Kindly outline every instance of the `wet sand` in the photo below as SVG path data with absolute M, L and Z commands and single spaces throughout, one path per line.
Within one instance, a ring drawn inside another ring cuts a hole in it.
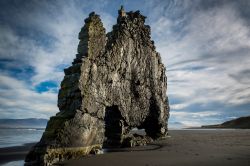
M 79 160 L 72 160 L 61 163 L 60 165 L 75 166 L 73 165 L 96 166 L 184 166 L 212 166 L 216 165 L 220 166 L 224 165 L 229 166 L 250 166 L 250 130 L 176 130 L 169 132 L 171 137 L 164 140 L 160 140 L 148 146 L 130 149 L 126 149 L 122 152 L 114 152 L 93 156 L 89 156 Z
M 35 143 L 27 143 L 29 144 L 25 144 L 22 146 L 16 146 L 12 147 L 0 148 L 0 165 L 13 161 L 22 160 L 24 160 L 26 155 L 31 148 L 31 147 L 35 145 Z
M 112 151 L 104 154 L 84 157 L 78 160 L 70 160 L 58 164 L 56 165 L 78 166 L 76 165 L 93 166 L 184 166 L 193 166 L 197 165 L 204 166 L 211 166 L 216 165 L 220 166 L 224 165 L 231 166 L 250 166 L 250 130 L 172 130 L 169 132 L 171 137 L 166 139 L 157 141 L 153 144 L 147 146 L 123 149 L 115 149 Z M 19 160 L 23 160 L 31 147 L 34 143 L 21 146 L 6 148 L 0 148 L 0 165 L 12 161 Z

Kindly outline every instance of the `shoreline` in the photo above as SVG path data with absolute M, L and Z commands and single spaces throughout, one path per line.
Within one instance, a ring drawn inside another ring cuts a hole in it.
M 19 146 L 6 147 L 0 148 L 0 164 L 5 164 L 9 162 L 21 160 L 24 160 L 25 158 L 25 157 L 29 151 L 36 143 L 26 143 L 26 144 Z
M 108 166 L 112 165 L 127 166 L 127 165 L 134 166 L 156 166 L 154 165 L 160 166 L 169 165 L 173 166 L 190 165 L 209 165 L 246 166 L 250 165 L 250 130 L 244 129 L 245 130 L 238 129 L 224 130 L 216 129 L 212 130 L 202 129 L 183 129 L 179 130 L 169 130 L 170 135 L 167 139 L 158 140 L 145 146 L 140 146 L 132 148 L 104 149 L 104 154 L 96 155 L 89 155 L 80 159 L 74 160 L 70 160 L 58 163 L 57 165 L 83 165 L 87 166 L 89 165 L 93 166 L 97 165 Z M 19 160 L 23 160 L 31 148 L 31 147 L 37 143 L 30 143 L 19 146 L 0 148 L 0 165 Z
M 7 129 L 7 130 L 11 129 L 16 130 L 16 129 L 25 130 L 45 130 L 45 128 L 41 128 L 31 127 L 15 127 L 17 128 L 13 127 L 0 127 L 0 129 Z

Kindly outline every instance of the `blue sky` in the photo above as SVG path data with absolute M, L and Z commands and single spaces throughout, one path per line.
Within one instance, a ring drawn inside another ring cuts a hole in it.
M 146 24 L 151 25 L 151 34 L 156 46 L 157 51 L 161 54 L 163 61 L 167 68 L 168 84 L 168 94 L 171 106 L 170 126 L 179 125 L 192 126 L 207 124 L 219 123 L 236 117 L 250 115 L 250 0 L 219 0 L 189 0 L 138 0 L 114 1 L 96 0 L 91 1 L 83 0 L 43 0 L 39 1 L 33 0 L 0 0 L 0 7 L 0 118 L 48 118 L 58 112 L 57 103 L 57 95 L 60 83 L 64 76 L 63 69 L 70 65 L 75 56 L 78 43 L 78 34 L 88 14 L 93 11 L 100 15 L 107 31 L 111 31 L 116 21 L 118 7 L 123 4 L 126 10 L 140 10 L 143 15 L 147 16 Z

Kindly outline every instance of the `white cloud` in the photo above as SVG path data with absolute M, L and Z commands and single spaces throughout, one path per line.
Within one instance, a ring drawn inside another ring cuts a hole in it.
M 180 104 L 173 104 L 171 105 L 171 109 L 176 110 L 178 110 L 186 108 L 189 104 L 182 103 Z
M 198 45 L 198 49 L 203 49 L 204 53 L 205 51 L 211 52 L 211 51 L 215 54 L 220 52 L 227 51 L 227 52 L 236 50 L 240 48 L 250 47 L 250 43 L 249 38 L 250 37 L 249 26 L 241 18 L 238 12 L 232 5 L 227 5 L 222 7 L 216 7 L 212 9 L 205 12 L 204 11 L 195 13 L 194 19 L 191 22 L 188 27 L 189 33 L 192 37 L 191 39 L 188 35 L 186 40 L 194 43 L 201 43 Z
M 4 70 L 0 71 L 0 79 L 1 93 L 0 100 L 1 106 L 0 108 L 1 118 L 6 117 L 18 118 L 25 117 L 33 117 L 40 116 L 48 118 L 50 116 L 55 114 L 58 110 L 56 102 L 57 102 L 57 94 L 53 90 L 41 93 L 35 92 L 35 87 L 41 83 L 47 81 L 53 81 L 59 84 L 64 75 L 63 70 L 58 66 L 70 66 L 77 52 L 78 38 L 78 34 L 81 28 L 84 24 L 84 19 L 89 15 L 83 8 L 87 3 L 82 4 L 79 7 L 79 2 L 74 1 L 72 2 L 58 3 L 56 2 L 51 4 L 43 2 L 34 2 L 24 5 L 23 8 L 14 8 L 12 13 L 15 17 L 18 26 L 22 27 L 30 35 L 20 35 L 18 30 L 13 27 L 6 25 L 0 27 L 0 51 L 1 59 L 7 59 L 12 61 L 8 63 L 8 67 L 11 68 L 15 67 L 21 69 L 27 66 L 33 67 L 34 73 L 28 80 L 18 80 L 9 75 L 7 71 Z M 97 9 L 101 12 L 96 14 L 102 14 L 102 20 L 104 24 L 108 28 L 109 32 L 115 20 L 113 16 L 99 9 Z M 30 5 L 35 5 L 34 7 Z
M 40 10 L 31 14 L 30 11 L 22 11 L 18 16 L 19 22 L 25 21 L 27 23 L 26 28 L 32 28 L 44 35 L 48 36 L 48 38 L 43 40 L 51 40 L 49 46 L 44 45 L 44 43 L 37 43 L 36 38 L 28 38 L 25 36 L 21 36 L 11 27 L 1 27 L 0 43 L 1 44 L 0 48 L 1 58 L 11 58 L 27 65 L 34 67 L 35 75 L 31 79 L 34 86 L 45 81 L 51 81 L 60 82 L 63 77 L 63 70 L 58 71 L 58 66 L 64 64 L 69 66 L 73 60 L 77 52 L 78 38 L 78 34 L 81 28 L 84 24 L 84 20 L 88 15 L 88 13 L 84 12 L 76 2 L 63 4 L 59 3 L 55 5 L 51 5 L 41 2 L 40 5 L 47 10 L 43 12 Z M 104 24 L 111 30 L 112 22 L 115 20 L 114 17 L 102 11 L 102 16 Z M 55 12 L 57 7 L 59 8 L 58 12 Z M 45 13 L 50 12 L 52 13 Z
M 184 117 L 189 118 L 191 117 L 196 118 L 210 117 L 211 116 L 220 115 L 220 113 L 212 111 L 195 112 L 181 112 L 173 111 L 172 110 L 171 115 L 176 115 L 176 116 L 184 118 Z
M 206 11 L 189 11 L 192 13 L 189 21 L 180 31 L 180 33 L 185 32 L 182 38 L 177 38 L 173 32 L 171 37 L 168 33 L 161 33 L 161 37 L 159 42 L 157 48 L 163 57 L 163 61 L 167 67 L 168 80 L 169 82 L 168 93 L 176 98 L 181 98 L 185 100 L 181 105 L 186 105 L 185 106 L 196 103 L 204 103 L 216 101 L 227 104 L 242 104 L 250 102 L 249 96 L 250 92 L 247 84 L 242 84 L 230 76 L 232 73 L 237 75 L 243 70 L 250 69 L 250 30 L 248 25 L 246 23 L 239 15 L 238 11 L 231 5 L 223 5 L 225 6 L 216 7 Z M 169 29 L 176 24 L 176 20 L 171 22 L 167 16 L 164 21 L 163 16 L 153 24 L 157 31 L 155 33 L 159 33 L 158 28 L 163 32 L 164 27 Z M 193 68 L 201 66 L 205 68 L 194 70 Z M 243 48 L 249 50 L 248 52 L 242 52 Z M 178 105 L 176 109 L 180 109 Z M 236 93 L 240 91 L 242 93 Z
M 171 111 L 170 117 L 171 115 L 175 121 L 180 122 L 182 123 L 182 127 L 198 127 L 202 125 L 207 124 L 217 123 L 221 120 L 215 117 L 220 115 L 220 113 L 212 111 L 205 111 L 193 112 L 175 111 Z M 174 127 L 173 125 L 172 127 Z
M 0 106 L 1 118 L 23 118 L 32 117 L 43 118 L 47 118 L 50 116 L 55 114 L 58 110 L 56 103 L 56 100 L 57 94 L 54 93 L 50 91 L 39 93 L 31 89 L 25 82 L 21 81 L 9 76 L 1 74 L 0 77 Z
M 210 117 L 215 117 L 220 115 L 213 115 L 212 112 L 207 112 L 206 104 L 217 102 L 228 106 L 232 106 L 250 103 L 250 87 L 249 89 L 250 80 L 242 71 L 250 70 L 250 31 L 249 24 L 239 15 L 239 11 L 230 3 L 205 10 L 196 8 L 203 1 L 158 1 L 157 2 L 146 1 L 140 5 L 133 8 L 146 9 L 149 23 L 156 46 L 157 50 L 161 53 L 162 59 L 167 68 L 168 84 L 168 93 L 171 104 L 173 99 L 178 99 L 181 101 L 172 105 L 171 118 L 182 122 L 186 125 L 199 124 L 204 123 L 206 119 L 217 122 L 216 118 L 212 120 Z M 49 3 L 37 1 L 37 7 L 33 9 L 31 5 L 27 8 L 30 10 L 15 9 L 12 14 L 16 14 L 15 19 L 20 25 L 23 28 L 32 34 L 31 36 L 20 35 L 14 27 L 4 25 L 0 27 L 0 52 L 1 58 L 14 60 L 13 63 L 7 64 L 21 68 L 25 65 L 33 66 L 35 72 L 29 80 L 31 84 L 26 81 L 21 81 L 8 75 L 8 72 L 0 71 L 1 80 L 0 81 L 1 91 L 0 102 L 4 104 L 0 111 L 3 116 L 10 117 L 12 112 L 14 111 L 13 115 L 24 116 L 23 112 L 28 112 L 28 116 L 46 116 L 53 115 L 57 109 L 56 105 L 57 95 L 53 92 L 49 91 L 40 94 L 34 91 L 34 87 L 44 81 L 53 81 L 59 83 L 63 76 L 63 71 L 57 66 L 66 65 L 70 65 L 75 56 L 78 43 L 78 33 L 83 25 L 88 13 L 86 9 L 92 8 L 100 14 L 107 31 L 110 31 L 116 20 L 115 16 L 111 15 L 104 6 L 110 6 L 112 3 L 105 1 L 99 1 L 99 3 L 87 2 L 83 3 L 75 1 L 71 2 L 66 1 L 62 3 L 55 2 L 51 4 Z M 185 110 L 194 105 L 204 105 L 204 110 Z M 39 39 L 39 35 L 45 36 L 45 43 L 48 42 L 48 46 Z M 213 112 L 218 111 L 218 108 L 214 108 Z M 202 113 L 191 113 L 195 111 Z M 32 32 L 29 30 L 37 30 Z M 11 85 L 7 84 L 11 81 Z M 6 86 L 7 89 L 2 88 Z

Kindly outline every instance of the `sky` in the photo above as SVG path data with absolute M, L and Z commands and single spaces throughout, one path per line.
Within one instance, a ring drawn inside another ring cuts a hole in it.
M 155 41 L 156 49 L 160 54 L 167 69 L 168 85 L 168 94 L 171 108 L 169 121 L 170 127 L 183 126 L 199 126 L 199 125 L 220 123 L 237 117 L 250 115 L 250 0 L 244 0 L 155 0 L 79 0 L 0 0 L 0 118 L 48 118 L 58 112 L 57 103 L 57 96 L 60 84 L 64 76 L 63 69 L 70 66 L 77 52 L 78 34 L 88 14 L 93 11 L 100 15 L 107 32 L 112 31 L 112 26 L 116 23 L 117 11 L 123 4 L 126 11 L 132 11 L 140 10 L 143 15 L 147 16 L 146 24 L 151 26 L 151 37 Z

